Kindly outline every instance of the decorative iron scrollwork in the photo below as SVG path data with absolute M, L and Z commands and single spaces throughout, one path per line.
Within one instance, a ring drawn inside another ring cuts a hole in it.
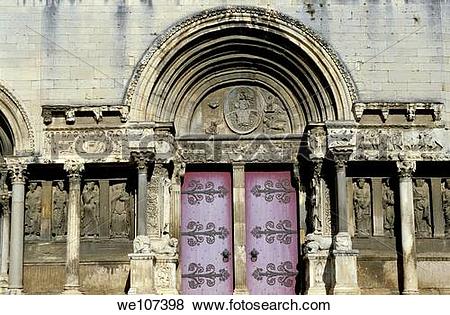
M 265 240 L 268 244 L 272 244 L 275 240 L 275 237 L 281 244 L 285 244 L 287 245 L 291 244 L 292 240 L 292 234 L 296 234 L 296 231 L 291 229 L 292 223 L 288 220 L 282 220 L 275 226 L 275 222 L 271 221 L 266 222 L 264 231 L 261 226 L 256 226 L 252 229 L 251 233 L 257 240 L 265 235 Z
M 188 237 L 187 241 L 189 246 L 197 246 L 203 243 L 205 239 L 208 244 L 213 244 L 216 239 L 216 235 L 220 239 L 225 239 L 229 235 L 229 231 L 224 227 L 219 227 L 216 232 L 216 225 L 212 222 L 207 223 L 205 231 L 203 224 L 194 221 L 190 221 L 187 225 L 188 231 L 184 232 L 180 232 L 182 236 L 186 236 Z
M 266 272 L 261 268 L 257 268 L 251 275 L 258 281 L 263 281 L 263 277 L 267 277 L 266 281 L 268 285 L 273 286 L 277 281 L 281 285 L 287 287 L 292 287 L 294 284 L 294 280 L 291 278 L 296 276 L 297 274 L 293 269 L 293 265 L 290 261 L 282 262 L 277 268 L 274 263 L 269 263 L 266 267 Z
M 275 183 L 271 180 L 267 180 L 264 184 L 264 188 L 260 185 L 255 185 L 251 190 L 252 194 L 256 197 L 261 197 L 259 196 L 264 195 L 264 199 L 268 202 L 272 202 L 275 197 L 280 203 L 284 203 L 286 204 L 290 202 L 290 198 L 289 194 L 294 192 L 288 179 L 284 179 Z
M 230 276 L 229 272 L 225 269 L 221 269 L 217 272 L 214 270 L 216 269 L 214 265 L 210 264 L 207 265 L 205 269 L 200 263 L 198 264 L 194 263 L 190 263 L 188 267 L 188 274 L 182 274 L 181 277 L 189 279 L 188 284 L 191 289 L 201 288 L 205 282 L 208 287 L 213 287 L 216 283 L 216 279 L 223 282 L 227 280 Z
M 215 197 L 219 198 L 223 198 L 227 195 L 228 191 L 224 186 L 218 186 L 216 190 L 214 182 L 209 181 L 203 184 L 198 180 L 192 180 L 188 185 L 188 189 L 181 192 L 181 194 L 185 194 L 188 195 L 188 203 L 192 205 L 200 204 L 204 199 L 208 203 L 212 203 L 215 199 Z

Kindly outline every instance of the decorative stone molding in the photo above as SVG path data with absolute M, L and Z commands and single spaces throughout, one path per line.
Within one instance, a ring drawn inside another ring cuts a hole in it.
M 356 121 L 359 122 L 362 118 L 366 110 L 376 111 L 380 112 L 384 123 L 388 119 L 391 110 L 399 111 L 399 110 L 403 112 L 408 122 L 412 122 L 415 121 L 417 110 L 424 110 L 428 112 L 432 115 L 434 121 L 438 122 L 442 120 L 442 115 L 444 108 L 444 103 L 422 102 L 407 103 L 393 102 L 357 102 L 353 104 L 353 111 Z
M 2 112 L 6 117 L 14 135 L 15 142 L 15 153 L 16 155 L 25 153 L 28 154 L 35 152 L 35 133 L 29 117 L 26 111 L 22 105 L 22 101 L 12 93 L 12 89 L 7 88 L 4 82 L 0 81 L 0 103 L 5 104 L 2 108 Z
M 119 116 L 122 123 L 126 123 L 128 120 L 129 110 L 129 106 L 119 105 L 52 105 L 42 105 L 42 115 L 44 124 L 49 125 L 53 123 L 53 118 L 58 117 L 65 117 L 66 124 L 74 124 L 76 120 L 77 113 L 86 112 L 91 112 L 96 123 L 100 123 L 103 119 L 104 113 L 108 112 Z

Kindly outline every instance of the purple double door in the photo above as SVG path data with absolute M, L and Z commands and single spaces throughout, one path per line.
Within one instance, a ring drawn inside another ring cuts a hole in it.
M 188 172 L 185 176 L 182 192 L 181 253 L 180 252 L 182 294 L 233 294 L 233 247 L 232 188 L 231 172 Z M 246 244 L 247 266 L 246 279 L 248 288 L 251 294 L 295 294 L 298 255 L 297 226 L 297 203 L 295 190 L 291 187 L 290 172 L 285 172 L 246 172 L 245 180 L 246 194 Z

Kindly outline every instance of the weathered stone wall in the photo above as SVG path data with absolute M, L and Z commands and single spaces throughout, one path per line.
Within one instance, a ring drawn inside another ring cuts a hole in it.
M 198 11 L 225 5 L 256 5 L 281 11 L 298 19 L 318 32 L 334 47 L 352 74 L 357 86 L 361 100 L 408 101 L 428 100 L 449 102 L 450 98 L 450 6 L 449 0 L 344 0 L 290 0 L 228 1 L 212 0 L 207 2 L 199 0 L 166 1 L 160 0 L 41 0 L 7 0 L 0 3 L 0 80 L 16 94 L 23 103 L 35 127 L 38 140 L 42 131 L 41 104 L 116 104 L 121 103 L 127 83 L 136 64 L 155 38 L 174 23 Z

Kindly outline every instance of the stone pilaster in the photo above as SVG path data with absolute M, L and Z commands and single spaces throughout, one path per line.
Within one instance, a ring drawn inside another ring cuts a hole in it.
M 233 164 L 233 205 L 234 227 L 234 259 L 235 285 L 234 294 L 248 294 L 249 292 L 246 283 L 246 245 L 245 247 L 246 239 L 246 226 L 245 222 L 246 218 L 245 201 L 245 175 L 244 164 L 238 163 Z
M 12 190 L 11 213 L 11 225 L 10 248 L 9 275 L 9 294 L 21 294 L 23 290 L 23 260 L 24 238 L 24 211 L 25 205 L 24 201 L 25 195 L 25 179 L 26 165 L 25 165 L 18 162 L 8 166 L 11 174 Z
M 64 166 L 64 168 L 68 175 L 69 179 L 68 211 L 67 222 L 66 260 L 66 265 L 65 269 L 66 275 L 66 281 L 64 287 L 64 294 L 81 294 L 80 289 L 79 265 L 80 259 L 80 202 L 81 198 L 80 191 L 81 174 L 84 170 L 84 165 L 74 161 L 67 161 Z
M 147 234 L 152 238 L 160 238 L 164 230 L 168 229 L 170 218 L 170 183 L 167 165 L 160 163 L 155 163 L 150 180 L 148 184 L 147 195 Z
M 138 172 L 138 182 L 137 203 L 136 226 L 137 226 L 136 231 L 137 235 L 147 235 L 147 203 L 148 167 L 148 163 L 154 158 L 154 153 L 149 151 L 143 152 L 131 152 L 131 160 L 136 164 Z
M 10 231 L 10 215 L 9 196 L 6 184 L 4 187 L 0 187 L 1 191 L 0 196 L 1 218 L 2 230 L 1 228 L 2 234 L 1 252 L 0 273 L 0 294 L 6 292 L 8 288 L 8 273 L 9 253 Z M 6 174 L 2 175 L 6 177 Z
M 404 160 L 397 162 L 398 173 L 399 177 L 400 205 L 401 235 L 402 252 L 403 274 L 403 289 L 402 294 L 406 295 L 411 294 L 418 294 L 418 287 L 417 264 L 416 254 L 415 235 L 414 208 L 413 197 L 413 188 L 412 175 L 416 169 L 416 162 Z
M 170 190 L 171 197 L 171 201 L 170 222 L 169 231 L 176 239 L 180 239 L 181 221 L 181 184 L 185 173 L 185 169 L 186 165 L 182 162 L 174 162 L 174 168 Z

